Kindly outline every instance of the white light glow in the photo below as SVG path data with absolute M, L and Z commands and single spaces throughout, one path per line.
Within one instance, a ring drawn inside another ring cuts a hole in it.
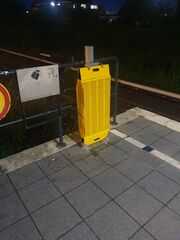
M 81 4 L 81 8 L 82 8 L 86 9 L 87 5 L 85 4 Z
M 90 8 L 93 9 L 97 10 L 98 9 L 98 5 L 91 5 Z
M 62 4 L 58 3 L 57 2 L 57 6 L 60 6 Z
M 77 8 L 76 7 L 75 3 L 73 6 L 73 9 Z
M 53 2 L 50 3 L 52 7 L 55 7 L 55 3 Z

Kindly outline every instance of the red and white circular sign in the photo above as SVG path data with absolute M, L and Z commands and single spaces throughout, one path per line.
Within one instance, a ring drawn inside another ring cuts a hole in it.
M 0 120 L 1 120 L 6 116 L 10 109 L 11 105 L 11 98 L 9 93 L 7 89 L 1 84 L 0 85 Z

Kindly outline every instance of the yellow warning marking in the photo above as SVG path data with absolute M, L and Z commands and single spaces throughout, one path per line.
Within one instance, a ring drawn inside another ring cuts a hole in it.
M 5 100 L 3 95 L 0 91 L 0 112 L 2 112 L 4 108 L 5 104 Z

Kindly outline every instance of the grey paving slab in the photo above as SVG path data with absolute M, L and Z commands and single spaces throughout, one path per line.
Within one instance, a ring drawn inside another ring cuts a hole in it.
M 13 225 L 0 233 L 0 239 L 3 240 L 42 240 L 42 238 L 38 232 L 36 228 L 32 222 L 32 220 L 28 217 L 26 217 L 26 218 Z
M 85 147 L 87 147 L 88 150 L 91 150 L 96 148 L 99 149 L 97 148 L 102 148 L 102 149 L 108 145 L 109 144 L 109 140 L 108 135 L 104 140 L 97 142 L 91 145 L 86 146 L 86 144 Z
M 139 151 L 133 155 L 134 158 L 139 160 L 152 167 L 155 168 L 159 166 L 164 163 L 164 161 L 148 152 L 139 149 Z
M 24 207 L 21 201 L 16 193 L 13 193 L 9 195 L 8 196 L 1 199 L 0 200 L 0 231 L 4 229 L 19 220 L 27 215 L 27 212 Z
M 132 240 L 154 240 L 154 238 L 148 233 L 143 229 L 139 230 L 132 238 L 129 239 Z
M 108 138 L 110 143 L 116 143 L 122 139 L 118 136 L 112 133 L 109 133 Z
M 9 179 L 7 175 L 0 175 L 0 198 L 3 197 L 4 197 L 9 194 L 15 191 L 15 190 Z
M 138 118 L 132 121 L 131 124 L 132 124 L 138 127 L 143 128 L 147 127 L 155 123 L 151 121 L 146 119 L 143 117 L 138 117 Z
M 179 184 L 180 184 L 180 169 L 178 169 L 175 167 L 167 163 L 164 163 L 164 164 L 158 167 L 157 170 L 163 174 L 167 176 Z
M 74 145 L 74 146 L 65 150 L 63 150 L 63 155 L 67 157 L 70 161 L 74 162 L 83 158 L 87 156 L 91 155 L 91 152 L 77 145 Z
M 114 169 L 112 168 L 99 175 L 93 179 L 91 180 L 94 182 L 105 192 L 111 197 L 114 198 L 133 184 L 134 183 L 127 178 Z
M 134 125 L 130 123 L 126 123 L 128 124 L 125 124 L 121 126 L 120 125 L 117 129 L 121 132 L 122 132 L 127 135 L 129 136 L 130 135 L 141 130 L 141 128 Z
M 91 178 L 97 175 L 102 172 L 108 168 L 110 167 L 103 161 L 98 157 L 92 155 L 88 157 L 83 159 L 76 162 L 75 165 L 85 174 L 90 178 Z
M 145 227 L 157 240 L 179 240 L 180 238 L 180 216 L 177 215 L 167 208 L 166 207 L 158 213 Z
M 85 223 L 82 223 L 80 224 L 61 238 L 59 239 L 62 240 L 96 240 L 98 239 L 95 235 Z
M 173 131 L 164 137 L 166 138 L 166 139 L 175 143 L 180 146 L 180 133 L 175 131 Z
M 168 205 L 169 207 L 170 208 L 176 212 L 176 213 L 180 215 L 180 193 L 176 196 L 175 197 Z
M 154 123 L 154 124 L 147 127 L 145 129 L 152 133 L 157 135 L 161 137 L 165 137 L 167 135 L 171 132 L 172 132 L 172 130 L 166 127 L 159 124 Z
M 79 216 L 68 203 L 63 197 L 61 197 L 48 205 L 44 207 L 32 214 L 32 217 L 34 221 L 42 235 L 45 240 L 55 240 L 59 238 L 65 233 L 71 229 L 76 225 L 81 222 L 81 218 Z
M 126 159 L 129 157 L 129 154 L 121 150 L 114 146 L 110 146 L 106 148 L 99 152 L 98 151 L 98 156 L 101 158 L 107 163 L 112 166 L 113 166 Z
M 163 206 L 160 202 L 151 196 L 143 190 L 137 186 L 135 186 L 137 185 L 133 186 L 124 193 L 115 199 L 116 202 L 137 221 L 138 221 L 139 224 L 143 225 L 157 213 Z
M 180 162 L 180 152 L 179 152 L 174 156 L 173 157 L 174 159 Z
M 138 230 L 140 226 L 131 218 L 121 209 L 113 202 L 111 202 L 87 219 L 87 222 L 93 230 L 101 240 L 117 240 L 121 239 L 123 240 L 127 240 Z
M 161 138 L 157 135 L 145 129 L 142 129 L 142 130 L 135 133 L 131 135 L 131 137 L 142 143 L 146 145 L 149 145 L 155 142 L 159 139 Z
M 138 184 L 158 199 L 164 203 L 166 203 L 174 197 L 180 190 L 180 185 L 177 184 L 172 181 L 168 178 L 157 172 L 153 172 L 140 181 Z
M 104 205 L 109 201 L 110 201 L 110 198 L 95 186 L 92 182 L 89 182 L 82 185 L 76 189 L 72 191 L 67 194 L 66 195 L 67 198 L 78 212 L 84 219 L 93 213 L 98 209 Z
M 19 189 L 25 187 L 25 186 L 34 182 L 46 176 L 44 174 L 41 170 L 37 165 L 33 163 L 33 164 L 27 166 L 19 169 L 9 174 L 9 176 L 11 179 L 11 180 L 17 189 Z
M 78 169 L 73 166 L 68 166 L 62 170 L 50 176 L 51 181 L 56 185 L 56 186 L 63 194 L 71 190 L 88 180 L 88 178 L 81 173 Z
M 19 190 L 19 193 L 29 212 L 32 212 L 45 205 L 52 201 L 61 195 L 59 192 L 47 178 L 45 178 L 33 184 L 26 187 L 21 190 Z
M 96 153 L 98 152 L 109 146 L 109 143 L 98 143 L 100 144 L 96 144 L 92 146 L 91 153 L 94 155 L 98 154 Z
M 138 153 L 140 152 L 138 151 L 142 151 L 142 150 L 130 143 L 124 140 L 122 140 L 117 143 L 116 144 L 117 147 L 124 151 L 133 156 L 134 155 Z
M 128 159 L 115 166 L 115 168 L 123 174 L 130 178 L 131 179 L 135 182 L 139 181 L 139 180 L 145 176 L 153 170 L 153 168 L 146 164 L 142 162 L 137 160 L 137 159 L 131 157 L 131 158 Z
M 62 169 L 70 164 L 70 163 L 61 153 L 57 153 L 49 157 L 43 159 L 37 162 L 37 163 L 42 170 L 48 175 L 50 175 Z
M 173 143 L 168 140 L 164 139 L 161 139 L 159 140 L 150 146 L 157 150 L 171 157 L 178 153 L 180 148 L 179 147 L 177 144 Z

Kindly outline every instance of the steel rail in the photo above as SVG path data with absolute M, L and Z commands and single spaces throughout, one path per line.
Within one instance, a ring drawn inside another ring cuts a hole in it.
M 56 63 L 51 61 L 42 59 L 35 57 L 30 56 L 25 54 L 19 53 L 5 49 L 0 48 L 0 51 L 7 53 L 8 53 L 18 56 L 26 58 L 37 61 L 42 62 L 49 64 L 56 64 Z
M 171 92 L 168 91 L 155 88 L 154 88 L 147 86 L 139 84 L 124 80 L 118 80 L 118 81 L 120 84 L 135 88 L 149 92 L 157 94 L 168 97 L 180 100 L 180 94 Z

